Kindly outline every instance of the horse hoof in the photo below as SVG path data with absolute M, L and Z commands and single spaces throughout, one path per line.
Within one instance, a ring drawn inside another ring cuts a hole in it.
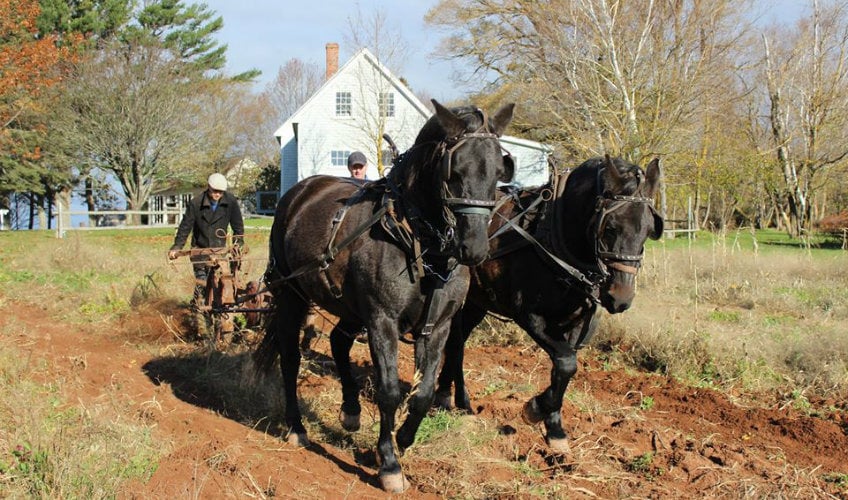
M 351 432 L 357 432 L 360 428 L 360 415 L 347 415 L 344 411 L 340 411 L 339 420 L 342 426 L 346 431 Z
M 392 493 L 402 493 L 408 489 L 410 485 L 401 471 L 396 473 L 380 475 L 380 480 L 382 488 L 387 492 Z
M 532 425 L 539 423 L 543 418 L 539 412 L 534 398 L 525 403 L 522 414 L 522 417 L 525 423 Z
M 437 393 L 434 400 L 434 407 L 447 411 L 449 411 L 452 409 L 451 398 L 451 393 Z
M 567 438 L 548 438 L 547 442 L 552 451 L 562 454 L 569 454 L 571 451 L 569 442 Z
M 298 447 L 307 447 L 310 445 L 310 441 L 305 433 L 290 432 L 287 437 L 287 441 L 290 445 Z

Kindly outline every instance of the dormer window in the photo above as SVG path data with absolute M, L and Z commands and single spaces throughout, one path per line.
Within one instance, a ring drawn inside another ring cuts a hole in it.
M 352 116 L 352 101 L 351 92 L 337 92 L 335 99 L 335 108 L 336 116 L 341 117 L 348 116 L 346 117 Z

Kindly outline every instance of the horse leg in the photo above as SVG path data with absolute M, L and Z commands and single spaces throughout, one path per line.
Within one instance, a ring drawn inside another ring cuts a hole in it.
M 350 352 L 355 339 L 354 333 L 362 329 L 360 325 L 341 320 L 333 329 L 330 336 L 331 351 L 342 386 L 343 400 L 339 416 L 340 423 L 345 430 L 352 432 L 359 430 L 360 424 L 361 406 L 359 400 L 359 387 L 353 375 L 350 359 Z
M 464 362 L 464 345 L 474 328 L 482 321 L 486 314 L 486 310 L 466 302 L 462 309 L 453 317 L 444 353 L 444 363 L 438 378 L 438 387 L 436 391 L 436 406 L 447 410 L 451 408 L 450 398 L 452 385 L 454 389 L 454 401 L 455 407 L 469 414 L 473 413 L 471 407 L 470 398 L 465 385 L 463 368 Z
M 408 400 L 408 416 L 398 431 L 396 437 L 398 446 L 401 452 L 413 444 L 417 430 L 426 414 L 433 403 L 436 372 L 439 367 L 449 332 L 449 325 L 446 324 L 433 330 L 431 334 L 426 336 L 421 335 L 416 339 L 415 348 L 415 360 L 416 372 L 420 373 L 420 380 L 417 386 L 413 388 L 413 393 Z
M 374 323 L 375 329 L 369 324 L 369 346 L 375 373 L 376 385 L 376 400 L 380 414 L 380 428 L 377 449 L 380 464 L 379 479 L 384 490 L 391 493 L 401 493 L 410 485 L 404 476 L 396 454 L 393 437 L 397 409 L 401 401 L 397 359 L 399 333 L 391 321 L 384 319 Z
M 288 429 L 287 441 L 293 445 L 304 447 L 309 445 L 306 430 L 302 422 L 302 418 L 299 408 L 297 389 L 297 380 L 301 359 L 301 355 L 298 343 L 300 329 L 306 315 L 308 304 L 295 294 L 291 289 L 286 287 L 276 301 L 277 306 L 266 328 L 266 336 L 271 336 L 279 353 L 285 401 L 285 418 Z
M 536 324 L 534 328 L 526 329 L 531 336 L 550 356 L 552 363 L 550 387 L 526 403 L 523 415 L 525 420 L 529 423 L 537 423 L 543 420 L 546 428 L 546 441 L 551 448 L 560 452 L 567 452 L 569 448 L 566 434 L 562 426 L 561 411 L 564 394 L 571 379 L 577 370 L 577 353 L 576 348 L 579 337 L 584 328 L 584 322 L 581 321 L 565 334 L 563 340 L 552 340 L 550 336 L 538 333 L 544 330 L 542 324 Z M 589 333 L 593 332 L 596 326 L 596 317 L 592 316 L 584 321 L 591 321 L 587 328 Z M 544 323 L 538 317 L 536 323 Z

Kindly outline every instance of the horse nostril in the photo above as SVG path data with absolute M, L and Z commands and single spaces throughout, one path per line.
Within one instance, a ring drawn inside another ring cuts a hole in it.
M 629 309 L 630 305 L 630 303 L 626 302 L 625 303 L 621 303 L 616 306 L 616 311 L 617 313 L 621 313 Z

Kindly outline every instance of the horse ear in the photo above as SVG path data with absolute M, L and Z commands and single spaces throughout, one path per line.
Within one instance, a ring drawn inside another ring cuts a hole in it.
M 659 187 L 659 183 L 661 176 L 661 171 L 659 158 L 654 158 L 648 165 L 646 169 L 646 197 L 653 197 Z
M 435 109 L 437 118 L 444 129 L 445 129 L 447 137 L 456 137 L 463 133 L 466 128 L 466 124 L 462 119 L 458 117 L 448 109 L 443 106 L 434 99 L 430 99 Z
M 604 168 L 608 181 L 605 191 L 612 192 L 619 192 L 623 179 L 609 154 L 605 154 L 604 164 Z
M 496 135 L 501 136 L 512 119 L 515 105 L 514 103 L 509 103 L 496 112 L 495 116 L 490 121 L 493 131 Z

